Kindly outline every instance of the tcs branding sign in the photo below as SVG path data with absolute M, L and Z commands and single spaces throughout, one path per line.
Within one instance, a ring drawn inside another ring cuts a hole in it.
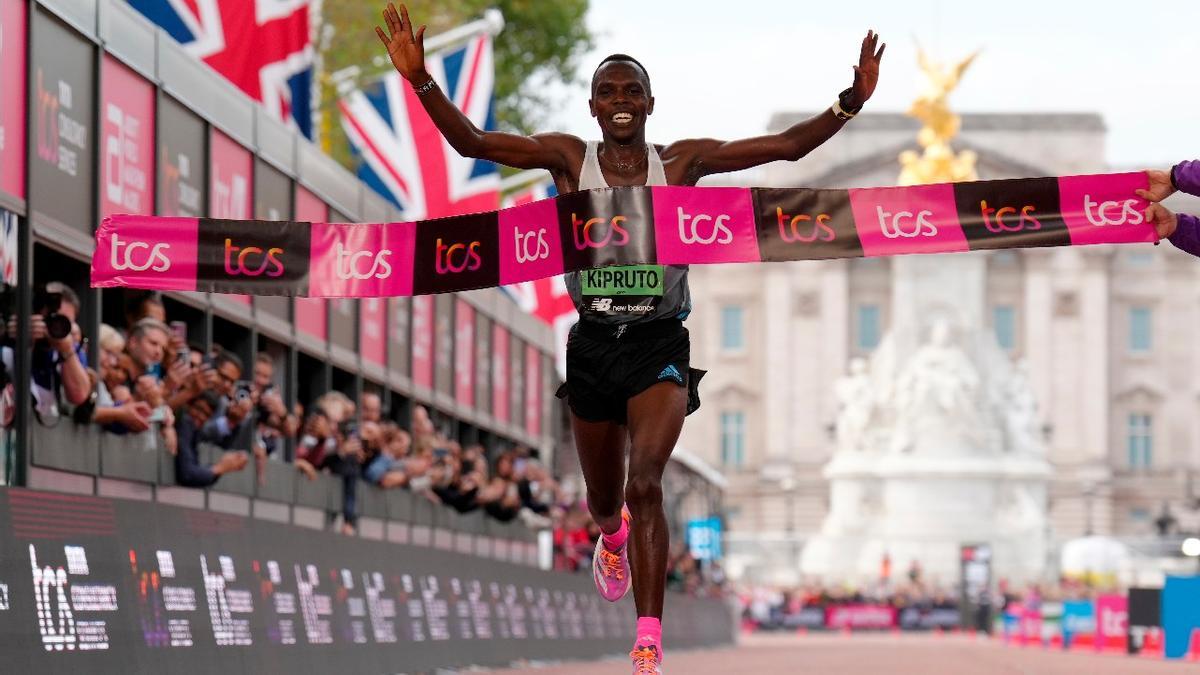
M 543 200 L 499 211 L 497 222 L 499 232 L 500 284 L 511 284 L 551 276 L 562 272 L 563 248 L 555 201 Z
M 759 260 L 755 228 L 755 218 L 751 190 L 743 188 L 706 188 L 702 190 L 672 186 L 652 187 L 657 262 L 661 264 L 747 262 Z
M 155 218 L 127 216 L 119 232 L 113 231 L 110 236 L 102 236 L 111 225 L 107 219 L 101 224 L 92 263 L 93 281 L 108 286 L 117 285 L 107 280 L 114 278 L 136 285 L 140 283 L 152 289 L 196 291 L 198 220 L 191 218 Z
M 412 290 L 411 264 L 416 226 L 412 223 L 390 223 L 357 225 L 337 224 L 313 224 L 312 235 L 311 269 L 309 277 L 309 294 L 335 297 L 408 295 Z
M 198 218 L 198 291 L 214 290 L 213 283 L 219 281 L 224 283 L 226 289 L 233 288 L 239 292 L 272 294 L 299 286 L 302 294 L 308 293 L 307 282 L 309 274 L 310 242 L 310 223 L 279 221 L 246 221 Z

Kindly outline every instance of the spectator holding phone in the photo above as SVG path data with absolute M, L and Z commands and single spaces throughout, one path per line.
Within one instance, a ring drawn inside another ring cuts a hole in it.
M 129 359 L 130 379 L 129 383 L 132 387 L 142 375 L 148 375 L 158 382 L 163 380 L 165 373 L 163 362 L 170 339 L 170 330 L 166 324 L 157 319 L 148 317 L 140 320 L 131 328 L 126 348 Z

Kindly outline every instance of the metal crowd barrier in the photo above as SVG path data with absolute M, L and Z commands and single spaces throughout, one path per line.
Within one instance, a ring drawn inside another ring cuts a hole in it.
M 189 491 L 196 497 L 187 505 L 328 530 L 333 521 L 328 515 L 342 512 L 343 478 L 323 472 L 311 480 L 289 463 L 268 460 L 260 473 L 253 458 L 243 471 L 223 475 L 212 487 L 206 489 L 179 487 L 175 480 L 174 457 L 163 448 L 157 426 L 142 433 L 112 434 L 93 424 L 79 425 L 63 417 L 55 426 L 33 425 L 30 461 L 33 487 L 89 494 L 105 494 L 103 486 L 117 483 L 129 489 L 120 495 L 113 495 L 111 488 L 105 496 L 144 495 L 139 497 L 179 505 L 178 491 Z M 359 479 L 356 494 L 360 536 L 439 549 L 534 566 L 538 564 L 538 534 L 518 521 L 503 523 L 486 516 L 481 509 L 464 514 L 402 488 L 385 490 Z M 211 465 L 224 450 L 204 443 L 199 449 L 200 462 Z

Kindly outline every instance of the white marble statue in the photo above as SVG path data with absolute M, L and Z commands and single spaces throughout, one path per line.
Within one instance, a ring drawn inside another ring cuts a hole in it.
M 912 449 L 915 437 L 931 429 L 956 430 L 973 439 L 978 439 L 980 424 L 980 414 L 977 401 L 981 380 L 978 372 L 967 355 L 957 342 L 951 325 L 945 319 L 939 319 L 932 325 L 929 341 L 918 349 L 900 371 L 895 394 L 896 433 L 893 437 L 892 451 L 908 451 Z
M 1019 453 L 1038 455 L 1043 455 L 1045 450 L 1041 429 L 1042 425 L 1035 396 L 1029 379 L 1027 362 L 1022 359 L 1015 364 L 1007 378 L 1005 390 L 1006 394 L 1003 406 L 1008 443 L 1006 449 Z
M 839 451 L 851 450 L 856 451 L 863 449 L 862 445 L 865 433 L 871 420 L 874 403 L 874 388 L 868 373 L 866 359 L 856 358 L 849 363 L 849 374 L 839 379 L 835 384 L 835 394 L 839 403 L 839 412 L 836 423 L 837 447 Z

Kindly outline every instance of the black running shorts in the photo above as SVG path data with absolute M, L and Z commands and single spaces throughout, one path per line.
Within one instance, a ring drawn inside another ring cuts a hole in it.
M 566 399 L 576 417 L 593 422 L 609 421 L 626 424 L 628 400 L 659 382 L 671 382 L 688 390 L 687 415 L 699 408 L 698 384 L 705 372 L 690 368 L 690 336 L 679 320 L 661 320 L 643 324 L 611 326 L 588 322 L 577 323 L 570 331 L 567 348 L 567 380 L 558 392 L 558 397 Z

